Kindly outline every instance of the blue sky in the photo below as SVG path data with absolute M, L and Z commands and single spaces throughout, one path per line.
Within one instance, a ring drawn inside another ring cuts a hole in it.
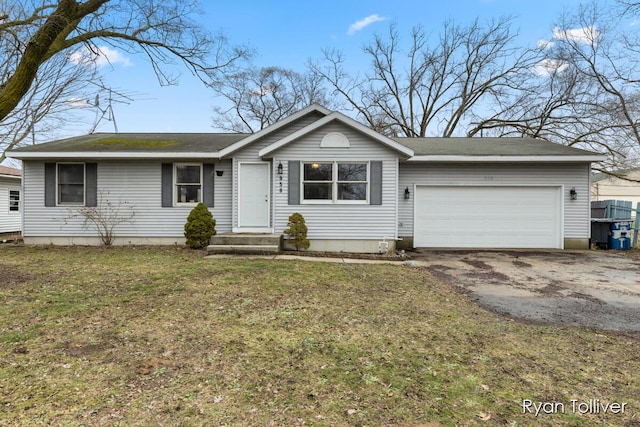
M 437 36 L 445 20 L 453 19 L 460 24 L 467 24 L 477 17 L 483 20 L 509 15 L 514 17 L 514 30 L 519 30 L 521 45 L 535 45 L 538 40 L 550 38 L 553 26 L 563 11 L 575 10 L 581 2 L 577 0 L 460 0 L 438 1 L 376 0 L 372 1 L 326 0 L 321 2 L 236 0 L 220 2 L 202 0 L 204 15 L 198 18 L 213 31 L 222 30 L 233 43 L 246 44 L 255 49 L 257 53 L 254 63 L 261 66 L 273 65 L 303 71 L 307 60 L 320 57 L 323 48 L 337 48 L 343 50 L 353 70 L 364 69 L 368 62 L 361 49 L 376 32 L 384 32 L 393 21 L 402 36 L 407 37 L 412 26 L 421 25 Z M 143 57 L 111 52 L 111 64 L 101 68 L 105 81 L 115 89 L 131 95 L 136 100 L 130 104 L 113 104 L 119 132 L 213 132 L 211 106 L 222 102 L 184 69 L 178 87 L 160 87 L 151 69 Z M 95 111 L 87 111 L 86 122 L 62 129 L 56 138 L 86 133 L 92 125 Z M 102 121 L 96 131 L 114 132 L 113 122 Z

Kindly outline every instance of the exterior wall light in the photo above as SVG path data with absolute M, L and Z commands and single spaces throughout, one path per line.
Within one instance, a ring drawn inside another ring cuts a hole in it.
M 219 177 L 223 176 L 223 172 L 225 171 L 222 170 L 216 170 L 216 175 Z
M 405 200 L 409 200 L 410 198 L 410 191 L 408 187 L 406 187 L 404 191 L 404 198 Z
M 283 173 L 283 166 L 281 162 L 280 161 L 277 167 L 277 173 L 278 175 L 282 175 Z
M 569 193 L 570 195 L 570 199 L 573 200 L 577 200 L 578 193 L 577 192 L 575 188 L 576 187 L 572 187 Z

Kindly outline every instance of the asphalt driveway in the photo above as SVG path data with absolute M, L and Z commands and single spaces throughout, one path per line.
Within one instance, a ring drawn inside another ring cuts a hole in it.
M 640 332 L 640 255 L 632 256 L 629 252 L 593 251 L 570 252 L 566 251 L 439 251 L 423 250 L 414 255 L 415 260 L 438 278 L 449 282 L 459 287 L 482 306 L 509 316 L 534 322 L 538 322 L 587 327 L 619 331 Z

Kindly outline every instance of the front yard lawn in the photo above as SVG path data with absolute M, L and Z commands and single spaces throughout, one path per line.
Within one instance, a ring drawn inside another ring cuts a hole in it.
M 125 425 L 208 426 L 230 425 L 411 426 L 638 425 L 640 405 L 640 343 L 632 336 L 607 332 L 522 324 L 483 310 L 426 271 L 399 266 L 335 264 L 317 262 L 203 258 L 203 253 L 180 248 L 87 248 L 29 247 L 0 245 L 0 425 L 105 426 Z M 624 413 L 615 414 L 599 405 L 625 402 Z

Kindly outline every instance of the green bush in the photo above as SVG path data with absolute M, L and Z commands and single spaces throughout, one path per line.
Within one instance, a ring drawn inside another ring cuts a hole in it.
M 296 212 L 291 215 L 288 220 L 288 228 L 283 232 L 293 238 L 296 250 L 305 249 L 309 248 L 310 244 L 309 240 L 306 238 L 308 229 L 307 228 L 304 217 L 299 213 Z
M 184 228 L 184 234 L 186 238 L 186 244 L 193 249 L 200 249 L 207 246 L 211 237 L 216 234 L 215 226 L 216 222 L 212 214 L 203 203 L 198 203 L 198 205 L 191 210 Z

